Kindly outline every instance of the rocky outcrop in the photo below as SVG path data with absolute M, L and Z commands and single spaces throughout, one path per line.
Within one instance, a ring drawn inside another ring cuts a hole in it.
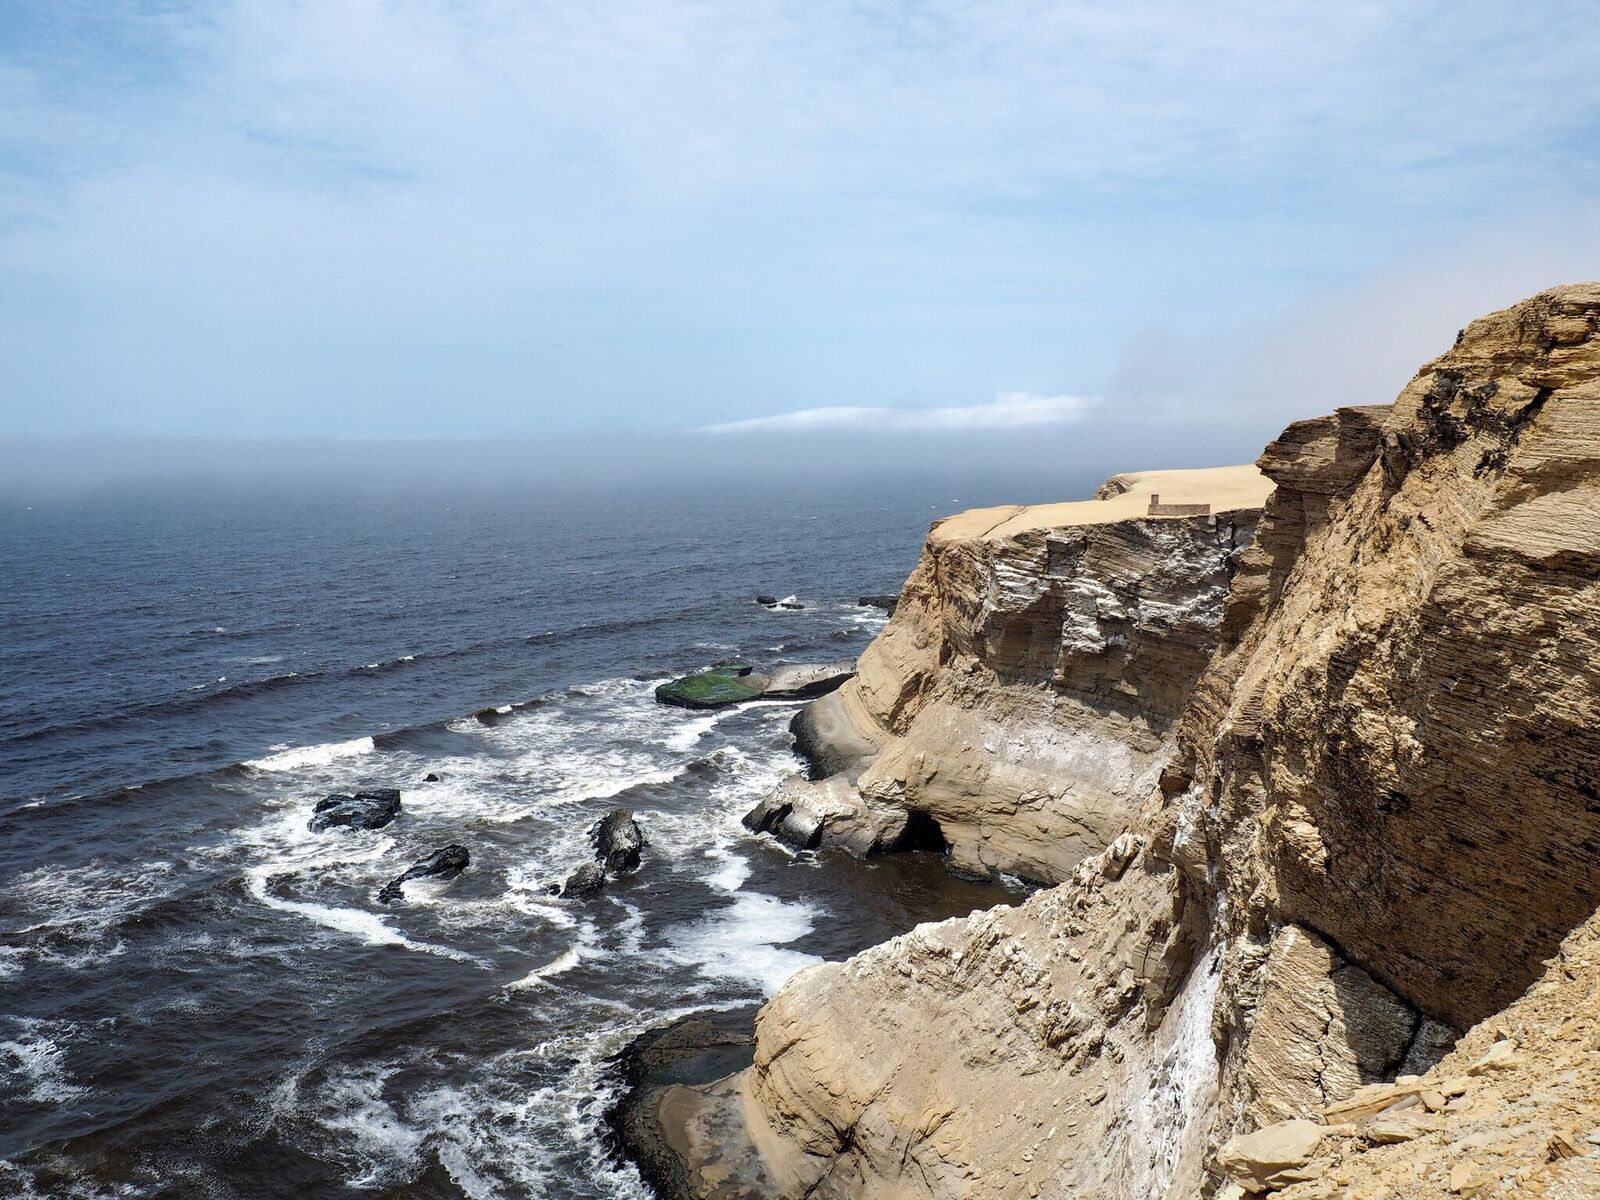
M 757 699 L 804 699 L 823 695 L 837 689 L 855 674 L 855 662 L 843 661 L 823 664 L 782 665 L 759 673 L 747 664 L 724 665 L 661 684 L 654 691 L 658 702 L 674 706 L 699 709 L 716 708 Z
M 1121 832 L 1172 750 L 1171 733 L 1190 689 L 1218 643 L 1230 580 L 1270 485 L 1253 467 L 1118 476 L 1095 502 L 975 510 L 936 523 L 888 625 L 862 657 L 855 680 L 798 715 L 792 729 L 815 778 L 843 774 L 859 798 L 852 816 L 845 788 L 829 791 L 821 842 L 882 847 L 884 838 L 862 840 L 859 830 L 894 809 L 936 825 L 953 869 L 977 875 L 1005 872 L 1048 884 L 1065 878 L 1080 858 L 1099 851 Z M 1178 519 L 1148 516 L 1148 496 L 1156 491 L 1176 500 L 1205 497 L 1214 513 Z
M 1287 1198 L 1595 1194 L 1599 971 L 1594 920 L 1600 889 L 1600 361 L 1600 284 L 1554 290 L 1474 324 L 1405 388 L 1392 410 L 1352 409 L 1291 427 L 1259 460 L 1276 486 L 1224 606 L 1208 598 L 1217 648 L 1201 664 L 1147 677 L 1157 623 L 1129 619 L 1128 587 L 1081 622 L 1082 575 L 1057 588 L 1046 532 L 1032 557 L 997 547 L 1033 545 L 1033 530 L 975 519 L 929 549 L 895 617 L 839 698 L 877 721 L 883 747 L 860 775 L 861 794 L 961 813 L 962 796 L 1017 798 L 1010 773 L 1037 763 L 1035 709 L 1011 697 L 1026 682 L 1056 710 L 1141 731 L 1114 753 L 1146 755 L 1126 786 L 1151 785 L 1122 833 L 1023 905 L 920 928 L 851 959 L 799 972 L 761 1012 L 750 1069 L 676 1094 L 675 1120 L 700 1149 L 685 1187 L 698 1196 L 923 1197 L 1179 1197 L 1278 1193 Z M 1043 758 L 1046 780 L 1070 772 L 1078 796 L 1111 773 L 1063 755 Z M 1070 809 L 1041 807 L 1051 841 L 1081 836 Z M 1108 484 L 1111 505 L 1133 494 L 1125 479 Z M 973 746 L 993 765 L 969 769 Z
M 771 833 L 801 849 L 814 849 L 824 844 L 838 846 L 862 857 L 872 853 L 917 848 L 944 849 L 941 837 L 929 821 L 915 817 L 902 808 L 862 799 L 846 775 L 840 775 L 813 783 L 794 775 L 784 780 L 744 818 L 744 825 L 756 833 Z
M 1460 1197 L 1544 1197 L 1572 1200 L 1600 1195 L 1600 974 L 1600 918 L 1592 918 L 1568 937 L 1534 986 L 1512 1006 L 1477 1025 L 1443 1061 L 1422 1076 L 1408 1075 L 1392 1084 L 1371 1086 L 1324 1110 L 1317 1148 L 1300 1163 L 1278 1195 L 1284 1200 L 1330 1200 L 1334 1197 L 1404 1196 L 1409 1200 L 1456 1200 Z
M 597 860 L 607 872 L 615 874 L 634 869 L 640 865 L 645 840 L 631 809 L 619 808 L 612 811 L 591 827 L 590 836 Z
M 405 883 L 417 879 L 432 877 L 448 880 L 456 878 L 470 863 L 470 854 L 466 847 L 453 843 L 418 860 L 403 873 L 390 881 L 380 890 L 377 898 L 381 903 L 388 904 L 403 898 Z
M 580 863 L 565 879 L 556 890 L 556 894 L 564 898 L 587 898 L 598 894 L 604 889 L 606 882 L 606 873 L 604 868 L 597 863 Z
M 338 793 L 327 796 L 315 805 L 307 827 L 315 833 L 338 827 L 354 828 L 371 830 L 383 827 L 393 821 L 401 811 L 401 792 L 397 789 L 373 789 L 350 794 Z

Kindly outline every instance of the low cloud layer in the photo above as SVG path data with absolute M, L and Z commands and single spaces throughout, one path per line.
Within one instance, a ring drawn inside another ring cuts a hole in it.
M 695 432 L 717 435 L 834 432 L 913 434 L 1002 431 L 1073 424 L 1084 420 L 1096 404 L 1096 398 L 1065 395 L 1044 396 L 1026 392 L 1009 392 L 983 404 L 918 409 L 853 406 L 817 407 L 763 417 L 705 426 Z

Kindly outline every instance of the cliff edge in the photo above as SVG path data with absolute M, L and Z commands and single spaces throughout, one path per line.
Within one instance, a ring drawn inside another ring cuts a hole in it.
M 1021 860 L 1064 880 L 1018 906 L 924 926 L 846 961 L 800 971 L 759 1014 L 753 1066 L 669 1097 L 691 1193 L 706 1197 L 1242 1197 L 1593 1195 L 1600 1150 L 1597 912 L 1600 882 L 1600 283 L 1555 289 L 1472 324 L 1387 407 L 1350 409 L 1290 427 L 1257 462 L 1273 486 L 1248 545 L 1227 546 L 1224 595 L 1205 599 L 1207 646 L 1184 658 L 1183 617 L 1104 620 L 1111 604 L 1086 606 L 1084 563 L 1128 563 L 1127 586 L 1109 589 L 1124 615 L 1150 594 L 1138 582 L 1213 541 L 1165 542 L 1159 560 L 1129 551 L 1199 518 L 1065 526 L 1015 512 L 936 528 L 899 612 L 845 693 L 876 748 L 854 777 L 860 794 L 940 814 L 979 865 Z M 1105 737 L 1092 768 L 1006 739 L 1020 715 L 1028 738 Z M 1062 796 L 1083 795 L 1105 783 L 1123 812 L 1086 838 Z M 1153 681 L 1144 670 L 1159 634 L 1170 670 Z M 1021 811 L 1045 815 L 1027 838 L 1014 832 Z M 1037 787 L 1057 806 L 1021 803 Z
M 1172 752 L 1176 720 L 1219 640 L 1230 581 L 1272 485 L 1255 467 L 1115 475 L 1092 501 L 971 510 L 935 523 L 890 622 L 861 658 L 855 679 L 802 711 L 795 724 L 798 742 L 828 782 L 810 787 L 791 779 L 751 816 L 752 827 L 770 828 L 802 844 L 840 844 L 861 854 L 908 844 L 943 846 L 953 869 L 978 876 L 1003 872 L 1041 883 L 1061 882 L 1083 857 L 1099 852 L 1129 825 L 1134 808 Z

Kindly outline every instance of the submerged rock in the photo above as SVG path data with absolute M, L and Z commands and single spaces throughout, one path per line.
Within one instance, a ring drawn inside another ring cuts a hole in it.
M 425 774 L 423 778 L 423 782 L 437 782 L 441 781 L 441 776 L 436 772 L 430 771 Z
M 893 614 L 899 602 L 899 593 L 894 594 L 872 595 L 865 595 L 858 598 L 857 606 L 878 608 L 891 615 Z
M 572 898 L 580 898 L 595 895 L 603 889 L 606 881 L 605 871 L 597 863 L 584 863 L 570 873 L 560 886 L 558 894 L 563 897 Z
M 619 808 L 609 813 L 591 828 L 590 835 L 595 848 L 597 860 L 612 874 L 640 866 L 641 854 L 645 841 L 631 809 Z
M 401 808 L 401 792 L 397 789 L 373 789 L 350 794 L 335 793 L 316 804 L 308 826 L 311 831 L 318 832 L 334 827 L 369 829 L 381 828 L 396 818 Z
M 447 880 L 456 878 L 470 863 L 470 856 L 467 848 L 458 844 L 450 844 L 416 861 L 408 870 L 385 885 L 378 895 L 379 902 L 386 904 L 403 897 L 403 883 L 413 879 L 428 877 L 435 877 Z
M 774 606 L 778 604 L 778 597 L 768 594 L 758 594 L 755 598 L 756 603 L 768 607 Z

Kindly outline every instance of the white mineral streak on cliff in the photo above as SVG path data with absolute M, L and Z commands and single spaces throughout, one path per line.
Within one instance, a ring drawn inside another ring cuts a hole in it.
M 868 653 L 841 713 L 874 723 L 861 790 L 937 812 L 977 863 L 1026 862 L 1066 880 L 1016 907 L 923 927 L 854 958 L 797 974 L 760 1013 L 754 1066 L 715 1086 L 675 1089 L 697 1195 L 944 1200 L 1161 1200 L 1283 1192 L 1283 1200 L 1600 1195 L 1600 680 L 1600 284 L 1556 289 L 1472 325 L 1387 408 L 1349 409 L 1289 428 L 1259 460 L 1277 487 L 1238 566 L 1220 623 L 1201 631 L 1159 623 L 1137 581 L 1208 564 L 1147 519 L 1065 527 L 1043 509 L 966 514 L 937 528 L 894 622 Z M 1054 838 L 1086 848 L 1083 797 L 1101 814 L 1128 803 L 1094 830 L 1106 846 L 1068 870 Z M 1101 503 L 1138 510 L 1126 480 L 1114 480 Z M 1185 610 L 1189 591 L 1165 582 L 1156 603 Z M 1154 781 L 1137 813 L 1129 789 Z M 1162 485 L 1163 503 L 1191 499 Z
M 1167 1014 L 1156 1037 L 1156 1059 L 1147 1088 L 1132 1090 L 1126 1098 L 1130 1148 L 1128 1177 L 1122 1194 L 1130 1199 L 1167 1196 L 1184 1163 L 1198 1162 L 1210 1129 L 1210 1115 L 1220 1077 L 1211 1030 L 1220 977 L 1221 953 L 1215 951 L 1193 969 Z

